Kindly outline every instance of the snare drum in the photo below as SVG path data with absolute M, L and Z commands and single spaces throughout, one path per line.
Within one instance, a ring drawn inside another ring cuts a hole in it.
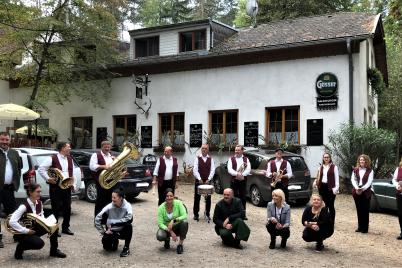
M 204 184 L 206 185 L 199 185 L 197 188 L 197 193 L 200 195 L 212 195 L 214 191 L 214 187 L 212 185 L 208 185 Z

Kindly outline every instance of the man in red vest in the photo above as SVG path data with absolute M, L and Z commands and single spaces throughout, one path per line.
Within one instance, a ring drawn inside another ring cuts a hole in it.
M 291 166 L 289 162 L 283 159 L 283 152 L 284 152 L 282 148 L 277 148 L 275 151 L 275 159 L 274 159 L 270 161 L 269 162 L 267 166 L 267 177 L 272 179 L 274 181 L 276 177 L 278 180 L 275 187 L 272 187 L 271 191 L 275 190 L 276 189 L 281 189 L 285 194 L 286 203 L 290 202 L 289 201 L 289 193 L 288 189 L 289 179 L 293 176 Z
M 231 184 L 231 188 L 234 192 L 234 196 L 238 198 L 242 201 L 243 208 L 245 213 L 246 212 L 246 196 L 247 176 L 250 175 L 251 169 L 249 159 L 245 156 L 243 156 L 243 150 L 244 150 L 242 145 L 236 145 L 235 150 L 235 155 L 229 159 L 227 165 L 229 174 L 232 176 Z M 245 214 L 244 219 L 247 220 L 246 213 Z
M 201 156 L 196 157 L 194 163 L 193 170 L 193 174 L 195 178 L 194 203 L 193 210 L 194 216 L 194 220 L 198 221 L 199 219 L 200 202 L 201 196 L 197 192 L 197 186 L 204 184 L 210 184 L 211 181 L 215 173 L 215 168 L 213 159 L 209 156 L 209 145 L 204 143 L 201 147 Z M 204 196 L 206 201 L 205 214 L 206 218 L 209 223 L 210 216 L 211 200 L 211 195 Z
M 58 154 L 53 155 L 49 158 L 45 159 L 38 169 L 40 174 L 46 181 L 49 185 L 49 194 L 51 201 L 52 213 L 58 221 L 60 209 L 63 214 L 62 233 L 70 235 L 75 235 L 70 229 L 71 201 L 71 192 L 75 190 L 76 180 L 74 177 L 74 181 L 70 187 L 66 189 L 59 188 L 58 182 L 56 178 L 49 177 L 47 173 L 49 168 L 55 168 L 59 169 L 62 173 L 64 178 L 70 177 L 69 178 L 73 177 L 73 169 L 74 167 L 72 158 L 70 155 L 71 148 L 69 143 L 65 142 L 59 142 L 57 145 Z
M 178 163 L 176 158 L 172 156 L 172 147 L 168 146 L 164 148 L 164 155 L 160 157 L 157 161 L 154 171 L 153 176 L 154 174 L 153 184 L 158 184 L 158 195 L 159 197 L 158 206 L 162 204 L 165 200 L 165 195 L 164 193 L 167 188 L 171 188 L 175 192 L 176 184 L 176 180 L 178 176 Z
M 107 205 L 111 202 L 112 193 L 114 188 L 109 189 L 105 189 L 100 186 L 99 181 L 99 177 L 100 173 L 104 170 L 109 170 L 110 166 L 114 159 L 114 158 L 110 153 L 111 147 L 111 143 L 108 141 L 103 141 L 101 144 L 101 151 L 92 154 L 90 161 L 89 167 L 92 172 L 92 177 L 96 182 L 97 194 L 97 198 L 95 204 L 95 216 Z

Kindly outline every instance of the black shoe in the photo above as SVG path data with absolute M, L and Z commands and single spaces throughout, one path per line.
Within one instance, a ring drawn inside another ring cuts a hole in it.
M 237 243 L 234 245 L 234 248 L 242 250 L 243 248 L 243 246 L 239 243 L 241 242 Z
M 74 235 L 74 234 L 68 227 L 67 229 L 63 229 L 62 232 L 63 233 L 69 235 Z
M 15 259 L 20 260 L 18 259 L 23 259 L 23 250 L 21 249 L 19 243 L 16 248 L 15 253 L 14 255 Z
M 198 215 L 194 215 L 193 219 L 196 221 L 199 221 L 199 216 Z
M 57 234 L 57 237 L 61 237 L 61 235 L 59 231 Z
M 280 247 L 282 248 L 286 248 L 287 239 L 282 239 L 281 242 Z
M 170 240 L 165 240 L 164 244 L 164 248 L 166 249 L 170 249 Z
M 176 250 L 177 252 L 177 254 L 182 254 L 183 252 L 183 245 L 178 245 Z
M 402 240 L 402 232 L 397 238 L 397 240 Z
M 324 249 L 324 245 L 321 243 L 319 243 L 317 242 L 315 249 L 317 252 L 320 252 Z
M 354 231 L 356 232 L 362 232 L 361 229 L 360 230 L 359 228 Z
M 120 252 L 120 257 L 127 257 L 130 253 L 130 251 L 128 247 L 124 247 L 121 253 Z
M 66 254 L 65 254 L 58 249 L 56 251 L 50 252 L 50 256 L 60 258 L 66 258 Z
M 359 232 L 364 233 L 368 233 L 368 230 L 362 230 Z
M 244 220 L 248 220 L 248 219 L 245 215 Z
M 275 242 L 275 240 L 271 240 L 269 247 L 269 249 L 275 249 L 276 240 Z

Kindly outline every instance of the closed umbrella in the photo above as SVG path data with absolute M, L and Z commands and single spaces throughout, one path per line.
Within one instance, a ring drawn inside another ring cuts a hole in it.
M 32 110 L 20 105 L 18 105 L 11 103 L 7 103 L 9 104 L 1 104 L 0 107 L 0 119 L 3 120 L 34 120 L 40 117 L 40 115 Z

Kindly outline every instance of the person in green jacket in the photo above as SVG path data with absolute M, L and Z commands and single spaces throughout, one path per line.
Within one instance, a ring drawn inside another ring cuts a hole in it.
M 159 228 L 156 235 L 157 240 L 164 241 L 164 247 L 169 250 L 170 246 L 170 236 L 175 243 L 179 238 L 179 244 L 176 249 L 178 255 L 183 253 L 183 243 L 186 237 L 188 231 L 187 210 L 182 201 L 175 199 L 173 191 L 170 187 L 165 192 L 165 201 L 159 206 L 158 211 L 158 226 Z

